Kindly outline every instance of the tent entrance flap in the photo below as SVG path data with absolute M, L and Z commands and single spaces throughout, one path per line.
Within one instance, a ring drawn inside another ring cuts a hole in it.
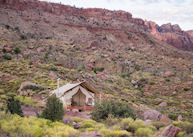
M 72 106 L 84 106 L 86 102 L 86 95 L 83 94 L 80 89 L 79 89 L 77 93 L 76 94 L 72 96 Z

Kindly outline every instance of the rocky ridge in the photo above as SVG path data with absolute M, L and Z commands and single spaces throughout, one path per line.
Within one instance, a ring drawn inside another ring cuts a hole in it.
M 182 30 L 181 29 L 178 25 L 174 25 L 170 24 L 170 23 L 159 26 L 155 23 L 150 21 L 145 21 L 141 19 L 135 18 L 132 17 L 132 14 L 124 11 L 112 11 L 104 9 L 91 8 L 87 9 L 81 9 L 60 4 L 51 3 L 45 2 L 41 2 L 37 0 L 0 0 L 1 6 L 19 11 L 31 10 L 35 10 L 39 15 L 42 14 L 42 11 L 57 15 L 58 16 L 71 16 L 71 22 L 69 19 L 64 23 L 60 21 L 63 25 L 73 26 L 74 25 L 77 27 L 87 27 L 88 30 L 90 26 L 92 28 L 98 28 L 103 29 L 105 28 L 111 31 L 116 30 L 114 31 L 119 31 L 116 29 L 122 30 L 126 27 L 130 29 L 130 27 L 124 22 L 129 22 L 131 26 L 132 25 L 138 25 L 137 30 L 136 29 L 129 30 L 131 31 L 135 30 L 137 32 L 139 28 L 146 32 L 150 32 L 154 37 L 175 47 L 183 50 L 187 50 L 189 51 L 193 50 L 193 39 L 191 34 Z M 44 18 L 45 22 L 50 23 L 51 23 L 48 19 Z M 30 15 L 26 20 L 30 21 Z M 79 17 L 75 19 L 74 20 L 74 16 Z M 38 18 L 36 22 L 39 20 Z

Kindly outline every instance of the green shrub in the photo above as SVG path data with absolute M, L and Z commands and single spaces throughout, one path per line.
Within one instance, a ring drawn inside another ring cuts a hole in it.
M 144 123 L 144 121 L 138 119 L 136 120 L 132 123 L 130 123 L 129 128 L 128 132 L 129 131 L 131 132 L 134 133 L 138 130 L 137 129 L 146 127 Z
M 27 36 L 26 36 L 22 34 L 23 35 L 20 35 L 21 40 L 26 40 L 27 38 Z
M 124 130 L 116 130 L 102 129 L 101 132 L 103 136 L 104 137 L 131 137 L 131 133 L 128 132 Z
M 134 122 L 135 121 L 131 118 L 126 118 L 121 120 L 120 125 L 121 129 L 126 130 L 130 132 L 134 132 L 136 130 L 131 126 Z
M 178 114 L 172 113 L 171 113 L 167 116 L 171 119 L 174 120 L 176 120 L 178 116 Z
M 105 128 L 104 124 L 97 123 L 96 121 L 90 120 L 84 120 L 80 122 L 80 126 L 81 124 L 80 129 L 82 131 L 99 131 L 101 129 Z
M 190 137 L 184 132 L 179 132 L 177 136 L 178 137 Z
M 8 111 L 12 114 L 17 114 L 21 116 L 23 116 L 23 114 L 19 100 L 16 100 L 13 96 L 9 98 L 8 97 L 7 103 L 7 107 Z
M 162 122 L 153 122 L 152 125 L 158 130 L 166 125 Z
M 0 113 L 0 130 L 7 133 L 12 137 L 77 137 L 79 134 L 79 132 L 71 127 L 62 123 L 58 122 L 52 122 L 48 120 L 34 117 L 21 117 L 17 115 L 1 115 Z
M 53 95 L 54 96 L 50 96 L 47 101 L 46 106 L 47 107 L 43 110 L 42 115 L 42 117 L 48 119 L 52 121 L 58 121 L 63 119 L 64 111 L 63 105 L 57 97 Z
M 57 67 L 52 65 L 49 70 L 52 71 L 58 71 Z
M 193 123 L 188 122 L 184 122 L 180 121 L 178 122 L 174 122 L 173 124 L 178 127 L 180 128 L 188 134 L 189 134 L 193 133 Z
M 21 96 L 16 96 L 15 98 L 20 101 L 22 105 L 33 106 L 35 105 L 35 103 L 32 99 L 31 97 Z
M 3 94 L 5 94 L 5 91 L 2 89 L 0 89 L 0 95 Z
M 78 137 L 79 134 L 78 131 L 77 131 L 71 127 L 67 125 L 62 124 L 64 123 L 57 122 L 53 122 L 55 123 L 51 123 L 49 127 L 44 130 L 43 136 L 46 137 Z
M 95 127 L 96 123 L 95 121 L 91 120 L 86 120 L 82 122 L 81 127 L 82 128 L 91 128 Z
M 96 73 L 104 71 L 104 68 L 103 67 L 96 67 L 92 70 Z
M 135 118 L 135 115 L 133 111 L 128 105 L 127 103 L 121 101 L 115 100 L 104 100 L 100 103 L 97 103 L 94 108 L 93 112 L 91 114 L 93 119 L 97 121 L 103 120 L 107 119 L 109 115 L 112 115 L 113 117 L 122 118 L 130 117 Z
M 121 121 L 117 118 L 116 118 L 110 114 L 109 116 L 108 114 L 107 120 L 106 118 L 105 122 L 108 126 L 112 126 L 117 124 Z
M 147 128 L 152 130 L 153 131 L 157 130 L 156 129 L 154 126 L 150 125 L 145 125 L 144 121 L 143 121 L 139 119 L 134 120 L 131 118 L 124 118 L 126 119 L 122 119 L 120 123 L 120 128 L 129 132 L 136 133 L 137 130 L 141 128 Z
M 154 134 L 153 133 L 152 129 L 148 128 L 138 128 L 136 132 L 137 137 L 150 137 Z
M 20 54 L 21 52 L 20 48 L 16 47 L 14 49 L 14 53 L 16 54 Z
M 6 60 L 11 60 L 12 58 L 10 54 L 6 53 L 3 55 L 3 58 Z
M 122 73 L 119 75 L 123 78 L 125 78 L 125 79 L 130 77 L 130 74 L 128 73 Z

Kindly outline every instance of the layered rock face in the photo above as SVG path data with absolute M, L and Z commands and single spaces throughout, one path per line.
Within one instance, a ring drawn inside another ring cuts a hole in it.
M 192 35 L 189 33 L 182 30 L 181 29 L 178 24 L 174 25 L 170 24 L 170 23 L 159 26 L 156 23 L 152 22 L 145 22 L 145 23 L 148 27 L 151 34 L 156 38 L 162 41 L 174 46 L 175 47 L 179 49 L 191 51 L 193 50 L 193 35 Z
M 191 37 L 192 42 L 193 40 L 193 30 L 188 31 L 187 32 Z
M 41 22 L 40 16 L 44 17 L 43 21 L 47 24 L 55 26 L 63 25 L 70 27 L 74 26 L 79 27 L 86 28 L 90 31 L 89 29 L 95 29 L 95 31 L 99 29 L 103 30 L 107 29 L 109 31 L 116 31 L 116 33 L 120 33 L 119 31 L 126 31 L 138 33 L 151 33 L 154 37 L 163 42 L 165 42 L 177 48 L 184 50 L 193 50 L 193 37 L 192 33 L 183 31 L 178 25 L 165 24 L 159 27 L 156 23 L 149 21 L 145 21 L 141 19 L 132 18 L 132 14 L 124 11 L 113 11 L 102 9 L 93 8 L 85 9 L 81 9 L 60 4 L 51 3 L 45 2 L 41 2 L 37 0 L 0 0 L 0 6 L 3 8 L 15 10 L 22 16 L 27 11 L 32 10 L 31 15 L 27 15 L 24 17 L 25 21 L 34 21 L 37 25 L 37 22 Z M 43 32 L 37 32 L 40 29 L 34 30 L 33 26 L 29 31 L 29 26 L 25 24 L 21 24 L 25 26 L 20 27 L 22 31 L 27 33 L 31 35 L 32 34 L 50 37 L 51 36 L 47 34 L 43 34 Z M 49 14 L 49 16 L 45 13 L 54 14 L 51 18 Z M 1 24 L 6 24 L 6 21 L 0 21 Z M 49 34 L 54 32 L 48 29 Z M 121 39 L 126 39 L 120 34 Z M 60 36 L 55 36 L 61 38 L 61 34 Z M 16 17 L 16 15 L 12 15 L 12 16 Z M 45 30 L 40 30 L 43 31 Z M 9 11 L 8 12 L 9 15 Z

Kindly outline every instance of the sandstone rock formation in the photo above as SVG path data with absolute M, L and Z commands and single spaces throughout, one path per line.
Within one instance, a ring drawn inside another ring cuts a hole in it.
M 145 23 L 148 27 L 150 31 L 150 32 L 153 36 L 159 40 L 160 40 L 174 46 L 175 47 L 184 50 L 193 50 L 193 38 L 190 32 L 189 33 L 182 30 L 177 24 L 173 25 L 170 23 L 159 26 L 155 23 L 154 22 L 150 22 L 146 21 Z
M 170 125 L 164 129 L 162 133 L 163 136 L 166 137 L 176 137 L 176 136 L 180 131 L 180 129 L 172 125 Z
M 150 110 L 146 110 L 143 115 L 144 116 L 144 120 L 145 120 L 160 121 L 164 123 L 169 123 L 170 121 L 170 119 L 166 116 L 155 110 L 149 109 Z

